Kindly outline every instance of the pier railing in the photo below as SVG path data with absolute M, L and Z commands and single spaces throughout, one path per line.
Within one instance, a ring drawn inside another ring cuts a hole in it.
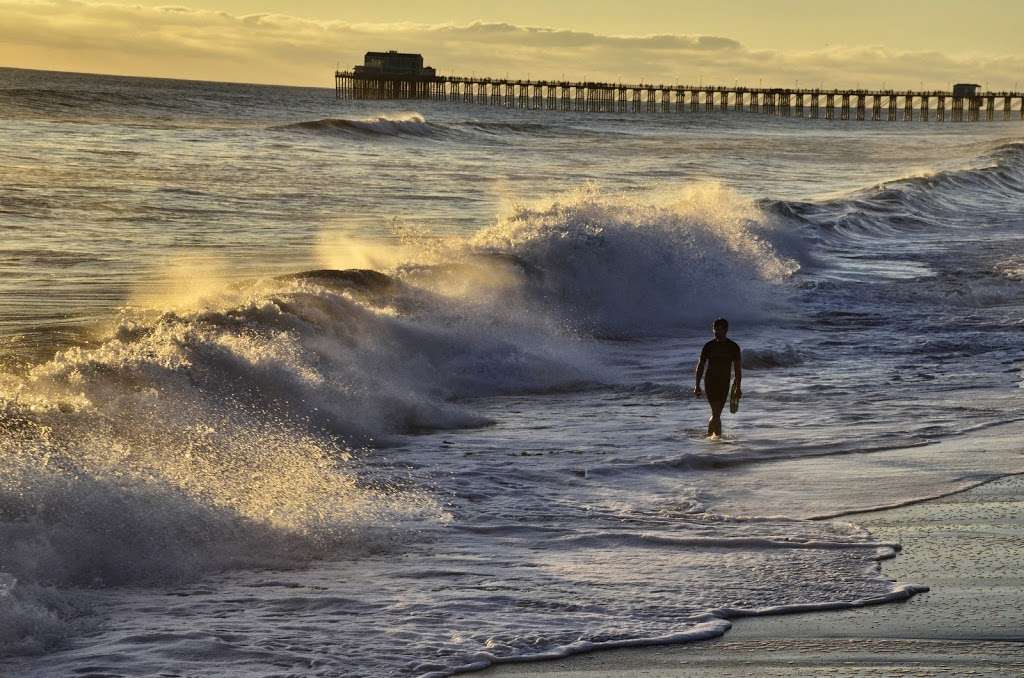
M 431 100 L 468 103 L 518 109 L 604 113 L 680 113 L 746 111 L 777 116 L 832 120 L 915 121 L 983 121 L 1024 119 L 1024 92 L 988 92 L 967 96 L 955 96 L 949 91 L 803 89 L 697 85 L 634 84 L 485 78 L 451 76 L 415 77 L 368 76 L 348 71 L 335 71 L 336 95 L 339 99 L 374 100 Z

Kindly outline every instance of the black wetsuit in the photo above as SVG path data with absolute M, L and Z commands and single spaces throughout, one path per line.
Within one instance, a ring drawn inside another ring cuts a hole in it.
M 740 359 L 740 347 L 730 339 L 719 340 L 713 339 L 705 344 L 701 353 L 701 360 L 707 360 L 704 388 L 708 402 L 724 402 L 728 400 L 733 361 Z

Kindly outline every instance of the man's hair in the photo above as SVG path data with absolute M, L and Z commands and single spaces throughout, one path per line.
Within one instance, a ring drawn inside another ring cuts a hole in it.
M 729 325 L 728 321 L 724 318 L 717 318 L 713 324 L 713 328 L 717 329 L 720 325 L 724 330 L 728 331 Z

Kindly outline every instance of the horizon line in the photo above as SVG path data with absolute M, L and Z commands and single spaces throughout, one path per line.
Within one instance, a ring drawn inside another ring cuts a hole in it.
M 167 76 L 159 76 L 101 72 L 85 71 L 72 71 L 56 69 L 32 68 L 13 66 L 0 65 L 0 70 L 13 70 L 60 74 L 139 79 L 156 80 L 164 80 L 178 82 L 193 82 L 213 84 L 240 85 L 246 85 L 266 87 L 298 88 L 303 89 L 325 89 L 333 92 L 334 85 L 319 86 L 247 81 L 221 80 Z

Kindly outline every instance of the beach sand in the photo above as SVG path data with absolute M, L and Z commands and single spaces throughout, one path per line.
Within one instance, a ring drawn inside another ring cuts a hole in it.
M 905 602 L 840 611 L 739 619 L 720 639 L 681 645 L 603 651 L 557 660 L 496 666 L 479 675 L 497 678 L 641 676 L 654 677 L 696 676 L 855 676 L 868 675 L 1024 676 L 1024 475 L 1002 479 L 957 495 L 906 507 L 852 516 L 850 520 L 868 528 L 879 540 L 901 542 L 904 552 L 883 565 L 884 575 L 901 582 L 930 586 L 931 590 Z

